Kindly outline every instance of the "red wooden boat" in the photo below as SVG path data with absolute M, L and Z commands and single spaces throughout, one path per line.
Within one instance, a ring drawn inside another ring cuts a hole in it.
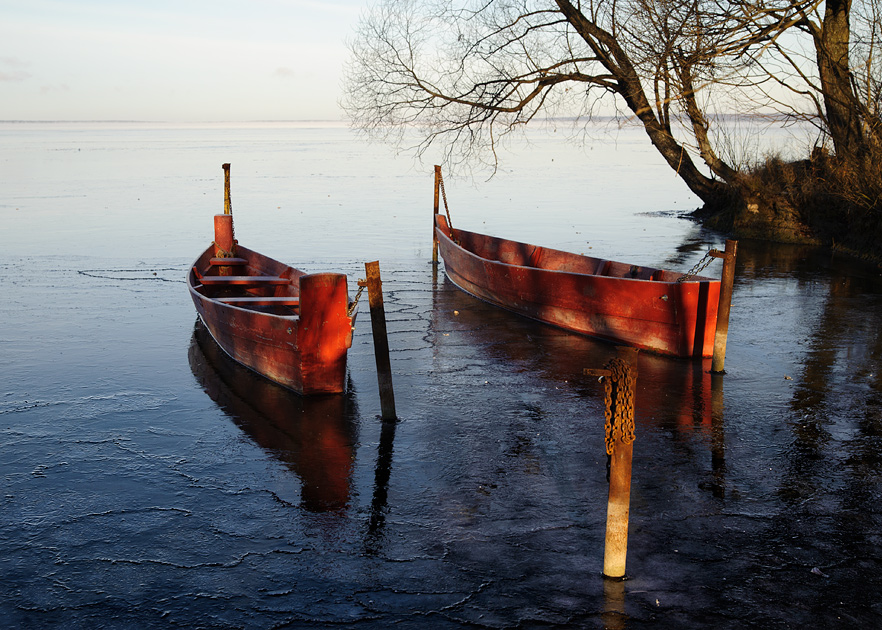
M 218 345 L 234 360 L 275 382 L 304 395 L 343 392 L 345 384 L 347 348 L 351 347 L 354 313 L 350 313 L 346 275 L 337 273 L 307 274 L 238 244 L 233 237 L 233 226 L 229 203 L 229 165 L 224 165 L 227 176 L 225 214 L 215 216 L 215 240 L 191 266 L 187 279 L 190 294 L 200 318 Z
M 452 228 L 444 215 L 437 212 L 437 193 L 434 232 L 447 275 L 461 290 L 490 303 L 522 315 L 571 331 L 663 354 L 681 357 L 711 357 L 714 352 L 714 341 L 721 280 L 698 276 L 682 281 L 684 274 L 584 256 Z

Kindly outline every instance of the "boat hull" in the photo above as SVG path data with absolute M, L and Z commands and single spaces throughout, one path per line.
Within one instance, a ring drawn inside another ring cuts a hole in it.
M 720 288 L 719 280 L 697 276 L 685 282 L 676 282 L 681 274 L 603 260 L 450 228 L 442 214 L 436 214 L 435 233 L 447 275 L 460 289 L 487 302 L 533 319 L 571 331 L 667 355 L 695 358 L 712 356 Z
M 236 256 L 246 262 L 235 270 L 236 277 L 244 278 L 243 284 L 218 288 L 210 283 L 226 272 L 210 262 L 216 252 L 214 246 L 209 247 L 194 263 L 188 275 L 189 292 L 201 320 L 219 346 L 234 360 L 273 381 L 303 395 L 344 392 L 345 387 L 347 350 L 351 346 L 353 319 L 348 313 L 348 295 L 346 275 L 333 273 L 307 274 L 237 244 Z M 249 277 L 277 278 L 271 286 L 256 288 L 246 283 Z M 222 300 L 257 301 L 263 297 L 268 304 L 232 305 Z M 273 306 L 272 299 L 288 306 Z

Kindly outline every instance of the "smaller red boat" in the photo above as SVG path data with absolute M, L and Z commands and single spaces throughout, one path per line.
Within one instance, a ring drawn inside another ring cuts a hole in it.
M 273 381 L 303 395 L 344 392 L 347 350 L 351 345 L 355 315 L 350 308 L 346 275 L 338 273 L 308 274 L 244 247 L 234 239 L 229 197 L 229 165 L 225 164 L 225 213 L 214 217 L 215 240 L 191 266 L 187 279 L 190 294 L 200 318 L 218 345 L 234 360 Z
M 438 213 L 438 196 L 440 172 L 436 171 L 436 196 L 434 232 L 448 278 L 462 290 L 487 302 L 533 319 L 571 331 L 667 355 L 695 358 L 713 356 L 721 282 L 717 279 L 698 276 L 685 277 L 682 273 L 599 259 L 453 228 L 443 214 Z

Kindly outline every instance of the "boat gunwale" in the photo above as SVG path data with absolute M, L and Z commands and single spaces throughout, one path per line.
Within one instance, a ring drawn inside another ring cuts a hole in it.
M 223 302 L 220 297 L 213 297 L 199 291 L 197 285 L 199 279 L 196 275 L 198 263 L 209 254 L 213 255 L 214 245 L 209 245 L 206 249 L 191 265 L 187 277 L 188 286 L 190 293 L 196 295 L 201 300 L 208 301 L 223 309 L 234 309 L 252 314 L 294 322 L 300 321 L 301 317 L 299 313 L 290 315 L 273 313 L 256 309 Z M 240 245 L 239 250 L 243 249 L 261 259 L 297 273 L 296 277 L 292 278 L 288 277 L 288 284 L 276 285 L 283 287 L 291 286 L 303 276 L 309 274 L 258 252 L 245 248 Z M 249 267 L 251 262 L 249 259 Z
M 484 256 L 469 248 L 465 247 L 452 237 L 450 233 L 471 235 L 483 238 L 487 238 L 506 243 L 511 243 L 544 251 L 562 254 L 601 262 L 605 261 L 621 265 L 629 265 L 619 261 L 585 255 L 533 244 L 451 227 L 447 225 L 445 217 L 440 214 L 436 214 L 435 230 L 441 235 L 452 245 L 472 257 L 485 262 L 505 267 L 549 273 L 561 274 L 614 281 L 623 281 L 647 283 L 655 285 L 681 285 L 705 282 L 720 284 L 720 279 L 706 276 L 692 276 L 686 280 L 656 280 L 645 278 L 630 278 L 626 277 L 546 268 L 539 266 L 509 263 Z M 643 269 L 675 274 L 680 272 L 654 267 L 640 267 Z

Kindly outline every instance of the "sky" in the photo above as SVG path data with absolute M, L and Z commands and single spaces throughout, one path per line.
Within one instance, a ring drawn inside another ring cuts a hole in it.
M 358 17 L 369 5 L 364 0 L 0 0 L 0 120 L 121 120 L 190 122 L 201 121 L 342 120 L 344 116 L 338 105 L 342 92 L 342 67 L 347 56 L 346 41 L 352 38 Z

